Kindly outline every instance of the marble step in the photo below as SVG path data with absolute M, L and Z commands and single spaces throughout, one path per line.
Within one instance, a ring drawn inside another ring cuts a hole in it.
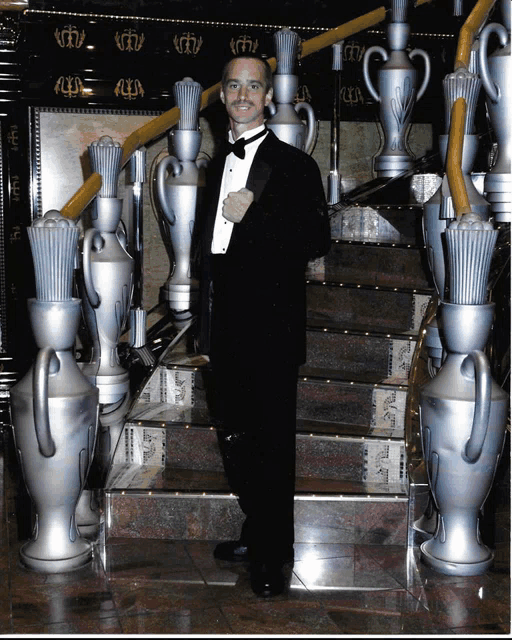
M 329 329 L 311 320 L 307 330 L 307 362 L 301 370 L 303 373 L 315 371 L 329 377 L 343 372 L 344 377 L 351 375 L 363 375 L 371 372 L 374 380 L 378 380 L 394 375 L 400 375 L 407 380 L 417 337 L 406 333 L 393 333 L 369 332 L 363 327 L 346 329 L 342 327 Z
M 407 389 L 407 380 L 400 371 L 388 377 L 384 377 L 371 371 L 345 376 L 342 372 L 302 367 L 298 382 L 297 413 L 298 419 L 371 427 L 373 435 L 403 438 Z M 128 418 L 132 420 L 150 420 L 165 422 L 161 416 L 170 411 L 185 411 L 187 408 L 208 411 L 209 371 L 205 366 L 194 366 L 178 362 L 157 368 L 134 402 Z M 188 362 L 195 362 L 189 358 Z
M 411 244 L 421 245 L 423 241 L 421 223 L 423 210 L 421 205 L 396 205 L 374 204 L 366 206 L 353 204 L 331 214 L 331 234 L 333 239 L 352 240 L 357 241 Z
M 122 464 L 113 466 L 104 494 L 102 533 L 105 539 L 113 537 L 135 537 L 140 539 L 219 540 L 233 539 L 238 537 L 243 517 L 236 498 L 229 490 L 224 474 L 219 472 L 176 469 L 158 466 Z M 298 477 L 297 482 L 295 504 L 295 542 L 330 542 L 404 545 L 407 538 L 407 498 L 405 484 L 387 485 L 346 481 L 322 480 Z
M 315 322 L 328 328 L 343 324 L 365 326 L 367 331 L 410 332 L 417 333 L 432 293 L 426 290 L 412 290 L 375 286 L 376 287 L 314 280 L 308 280 L 306 292 L 307 296 L 307 312 L 308 322 Z
M 425 249 L 412 244 L 408 245 L 334 240 L 329 253 L 325 256 L 309 263 L 306 273 L 306 277 L 311 280 L 324 280 L 332 282 L 351 283 L 373 286 L 380 286 L 425 289 L 433 288 Z
M 300 420 L 297 425 L 297 476 L 312 478 L 393 484 L 404 482 L 406 476 L 405 447 L 402 439 L 376 437 L 369 428 L 364 435 L 352 435 L 352 425 L 345 425 L 345 429 L 337 429 L 335 424 Z M 181 413 L 171 409 L 159 411 L 159 421 L 131 418 L 124 426 L 114 457 L 114 464 L 137 464 L 195 470 L 222 472 L 223 466 L 217 439 L 217 429 L 209 423 L 207 413 L 199 411 L 185 411 Z

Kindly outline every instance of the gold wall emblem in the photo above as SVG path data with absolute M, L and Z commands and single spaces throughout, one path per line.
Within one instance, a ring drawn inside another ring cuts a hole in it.
M 242 53 L 255 53 L 259 46 L 259 42 L 256 38 L 253 42 L 251 36 L 247 35 L 242 35 L 236 40 L 233 38 L 231 39 L 230 46 L 232 52 L 235 56 Z
M 306 85 L 301 85 L 300 87 L 299 85 L 297 92 L 294 102 L 296 103 L 300 102 L 304 102 L 311 103 L 312 99 L 311 93 Z
M 124 51 L 140 51 L 142 47 L 145 40 L 145 36 L 144 33 L 138 34 L 135 30 L 130 28 L 131 29 L 125 29 L 122 33 L 116 32 L 115 37 L 115 41 L 117 46 L 119 50 Z
M 54 92 L 57 94 L 61 94 L 65 97 L 70 98 L 75 98 L 84 95 L 84 86 L 79 76 L 73 76 L 60 76 L 57 81 L 54 87 Z
M 192 55 L 196 55 L 200 51 L 203 41 L 201 36 L 197 37 L 194 33 L 186 32 L 180 36 L 176 35 L 174 36 L 173 41 L 176 51 L 181 54 Z
M 366 50 L 366 45 L 360 45 L 357 41 L 353 40 L 344 45 L 343 52 L 343 61 L 348 62 L 360 62 L 363 57 Z
M 7 137 L 8 142 L 12 149 L 12 150 L 17 151 L 19 147 L 19 134 L 18 125 L 11 125 L 8 132 Z
M 58 44 L 62 48 L 80 48 L 84 43 L 86 36 L 86 32 L 82 29 L 81 33 L 75 25 L 66 25 L 61 31 L 58 27 L 54 33 L 55 38 Z
M 20 176 L 16 175 L 11 176 L 10 184 L 11 200 L 14 202 L 19 202 L 21 195 L 21 183 Z
M 342 86 L 340 93 L 340 97 L 343 103 L 348 106 L 353 107 L 359 104 L 364 104 L 364 98 L 360 88 L 356 86 Z
M 144 90 L 141 83 L 138 79 L 126 78 L 121 78 L 117 83 L 114 92 L 117 97 L 121 97 L 128 100 L 133 100 L 144 96 Z

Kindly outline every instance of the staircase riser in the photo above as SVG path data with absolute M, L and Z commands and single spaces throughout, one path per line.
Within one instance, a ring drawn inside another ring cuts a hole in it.
M 374 435 L 382 435 L 402 437 L 405 411 L 405 403 L 407 388 L 387 387 L 358 384 L 328 382 L 300 377 L 298 383 L 297 418 L 302 419 L 356 425 L 370 425 Z M 156 404 L 155 411 L 164 411 L 165 404 L 158 404 L 157 398 L 161 395 L 174 395 L 173 385 L 178 384 L 181 396 L 180 404 L 175 404 L 186 411 L 186 407 L 207 407 L 206 397 L 204 389 L 195 387 L 195 382 L 201 377 L 193 372 L 170 371 L 165 383 L 170 386 L 163 394 L 157 387 L 152 391 Z M 137 408 L 137 418 L 147 420 L 147 416 L 140 412 L 145 406 L 141 403 Z
M 353 283 L 365 285 L 427 289 L 433 287 L 428 277 L 429 272 L 425 254 L 423 250 L 394 248 L 390 253 L 389 247 L 378 247 L 369 245 L 338 244 L 334 243 L 326 257 L 308 263 L 307 278 L 332 282 Z
M 417 330 L 419 323 L 416 319 L 414 294 L 401 292 L 362 289 L 327 285 L 310 285 L 307 289 L 307 302 L 308 318 L 317 321 L 332 322 L 366 326 L 371 333 L 373 329 L 379 331 L 400 331 Z
M 404 474 L 403 446 L 400 442 L 390 443 L 378 440 L 370 441 L 363 439 L 313 436 L 297 434 L 297 455 L 296 468 L 297 476 L 324 479 L 358 481 L 364 480 L 393 483 L 400 482 L 400 473 Z M 121 437 L 121 445 L 116 453 L 115 464 L 134 463 L 206 471 L 223 471 L 223 465 L 217 441 L 217 433 L 208 429 L 191 429 L 175 428 L 159 429 L 127 424 Z
M 416 342 L 411 340 L 404 340 L 330 332 L 308 331 L 307 336 L 307 359 L 306 366 L 335 371 L 343 371 L 346 378 L 352 374 L 363 375 L 371 371 L 372 374 L 383 379 L 393 374 L 401 373 L 407 379 L 413 352 Z
M 226 540 L 238 538 L 243 517 L 235 497 L 202 497 L 123 495 L 107 492 L 105 497 L 107 514 L 106 537 L 123 537 L 145 539 L 152 538 L 174 540 Z M 303 499 L 295 501 L 295 542 L 323 543 L 328 542 L 355 544 L 359 543 L 404 545 L 406 540 L 406 527 L 407 505 L 405 501 L 392 499 L 380 502 L 362 498 L 358 500 L 312 500 Z
M 331 218 L 331 234 L 333 239 L 338 239 L 358 241 L 380 242 L 393 243 L 391 242 L 421 245 L 422 241 L 421 225 L 418 224 L 418 211 L 407 209 L 377 209 L 367 206 L 354 206 L 339 212 Z
M 303 419 L 361 425 L 371 425 L 373 433 L 399 437 L 403 436 L 403 429 L 405 409 L 406 390 L 380 388 L 355 385 L 303 381 L 298 384 L 297 418 Z

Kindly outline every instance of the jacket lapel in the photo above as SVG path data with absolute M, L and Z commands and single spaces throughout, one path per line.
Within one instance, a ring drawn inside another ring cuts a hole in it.
M 258 148 L 247 179 L 246 187 L 254 193 L 254 200 L 258 202 L 272 172 L 272 166 L 267 160 L 269 151 L 273 146 L 275 136 L 271 130 L 265 139 Z

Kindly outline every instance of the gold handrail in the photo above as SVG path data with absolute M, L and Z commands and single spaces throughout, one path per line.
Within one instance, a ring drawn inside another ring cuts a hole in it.
M 476 4 L 459 32 L 459 37 L 455 61 L 455 70 L 462 67 L 467 68 L 469 67 L 471 49 L 475 35 L 478 31 L 480 27 L 485 21 L 489 12 L 497 0 L 479 0 Z
M 459 97 L 454 103 L 451 110 L 451 116 L 447 152 L 447 159 L 446 173 L 455 212 L 457 216 L 467 213 L 471 213 L 470 203 L 461 167 L 462 163 L 463 146 L 465 122 L 466 108 L 466 102 L 463 97 Z
M 386 15 L 386 8 L 382 6 L 357 18 L 304 42 L 301 51 L 301 57 L 303 58 L 380 22 L 384 20 Z M 179 107 L 174 107 L 153 119 L 129 135 L 123 145 L 122 166 L 124 166 L 134 152 L 139 148 L 165 132 L 177 123 L 179 118 Z M 101 176 L 94 172 L 61 209 L 61 214 L 66 217 L 76 219 L 99 191 L 101 187 Z M 201 111 L 219 98 L 221 85 L 220 82 L 203 91 L 201 101 Z M 275 57 L 268 60 L 274 72 L 277 64 Z
M 452 108 L 451 113 L 446 165 L 446 173 L 456 215 L 458 217 L 466 213 L 471 213 L 471 208 L 462 170 L 462 157 L 465 125 L 466 103 L 465 99 L 461 97 L 456 100 Z M 471 49 L 475 35 L 487 18 L 489 12 L 496 0 L 478 0 L 460 31 L 454 66 L 455 70 L 469 67 Z

